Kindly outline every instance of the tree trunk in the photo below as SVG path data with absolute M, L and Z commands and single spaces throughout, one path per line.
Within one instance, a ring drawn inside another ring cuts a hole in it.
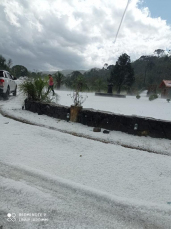
M 147 69 L 145 69 L 144 81 L 143 85 L 144 84 L 143 86 L 145 87 L 146 79 L 147 73 Z
M 117 94 L 120 94 L 121 88 L 121 86 L 119 86 L 117 92 Z
M 60 85 L 61 86 L 59 81 L 58 83 L 57 81 L 57 89 L 60 89 Z

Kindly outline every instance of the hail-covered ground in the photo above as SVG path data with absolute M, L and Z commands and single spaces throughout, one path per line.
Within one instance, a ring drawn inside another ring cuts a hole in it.
M 107 135 L 100 133 L 94 133 L 92 128 L 77 123 L 73 123 L 51 118 L 44 115 L 39 115 L 22 109 L 24 96 L 20 94 L 16 97 L 10 97 L 9 101 L 0 100 L 0 109 L 4 116 L 0 115 L 0 136 L 1 141 L 0 152 L 0 194 L 1 198 L 0 207 L 0 227 L 17 229 L 58 228 L 91 228 L 105 229 L 112 228 L 123 229 L 128 228 L 133 229 L 142 228 L 162 228 L 169 229 L 171 224 L 171 144 L 171 140 L 133 136 L 120 132 L 112 131 Z M 89 94 L 83 106 L 101 110 L 106 110 L 129 115 L 134 114 L 170 120 L 170 109 L 171 104 L 161 99 L 151 102 L 143 96 L 140 100 L 130 96 L 125 99 L 103 98 Z M 67 95 L 71 92 L 58 92 L 60 97 L 58 103 L 69 105 L 73 104 L 71 98 Z M 21 122 L 8 118 L 8 116 L 22 120 Z M 23 122 L 29 122 L 36 125 L 31 125 Z M 163 111 L 164 107 L 167 114 Z M 143 115 L 142 110 L 144 105 Z
M 171 121 L 171 102 L 168 102 L 167 100 L 160 97 L 158 99 L 151 101 L 150 102 L 149 97 L 146 96 L 148 91 L 144 91 L 141 95 L 140 93 L 140 99 L 137 99 L 136 96 L 128 96 L 125 98 L 107 97 L 99 96 L 95 96 L 95 93 L 79 93 L 84 97 L 82 98 L 86 98 L 84 104 L 83 102 L 83 107 L 86 108 L 92 108 L 98 110 L 107 111 L 112 112 L 118 114 L 130 115 L 134 115 L 146 117 L 151 117 L 156 119 L 169 120 Z M 63 105 L 70 106 L 73 102 L 72 98 L 70 97 L 74 94 L 73 93 L 72 91 L 58 91 L 57 93 L 59 96 L 59 100 L 58 102 Z

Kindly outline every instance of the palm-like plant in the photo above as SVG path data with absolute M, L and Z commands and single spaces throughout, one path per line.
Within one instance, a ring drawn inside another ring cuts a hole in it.
M 60 89 L 61 85 L 64 81 L 65 77 L 64 76 L 61 72 L 56 72 L 53 76 L 56 82 L 56 85 L 57 89 Z
M 30 100 L 38 101 L 51 102 L 51 98 L 49 97 L 49 93 L 45 92 L 47 91 L 47 87 L 48 83 L 47 79 L 37 78 L 35 79 L 30 79 L 26 81 L 25 81 L 20 85 L 20 89 L 27 97 Z

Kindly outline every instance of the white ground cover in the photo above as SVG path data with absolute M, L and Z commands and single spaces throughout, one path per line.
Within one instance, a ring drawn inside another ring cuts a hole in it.
M 155 100 L 151 101 L 149 101 L 149 100 L 145 93 L 142 93 L 140 99 L 136 99 L 136 97 L 134 96 L 128 96 L 125 98 L 105 97 L 99 96 L 95 96 L 95 93 L 82 93 L 84 97 L 85 96 L 87 95 L 88 97 L 85 101 L 83 105 L 84 108 L 92 108 L 96 110 L 107 111 L 112 112 L 118 114 L 130 115 L 134 115 L 146 117 L 151 117 L 157 119 L 167 120 L 171 121 L 171 102 L 169 103 L 164 99 L 159 98 Z M 73 102 L 69 94 L 72 94 L 72 92 L 66 91 L 56 91 L 59 96 L 59 103 L 63 105 L 70 106 Z
M 1 105 L 1 110 L 5 111 L 5 113 L 14 116 L 12 117 L 20 118 L 27 121 L 48 127 L 56 128 L 62 131 L 66 131 L 71 133 L 75 133 L 100 140 L 110 142 L 116 145 L 127 145 L 131 147 L 138 147 L 145 150 L 167 155 L 171 155 L 171 152 L 170 147 L 171 141 L 166 139 L 160 139 L 148 137 L 142 137 L 130 135 L 127 134 L 119 131 L 110 131 L 110 134 L 105 135 L 102 132 L 97 134 L 98 133 L 93 132 L 93 128 L 91 127 L 85 126 L 78 123 L 67 122 L 62 120 L 52 118 L 45 115 L 41 115 L 41 116 L 38 115 L 28 111 L 22 110 L 22 106 L 24 103 L 24 98 L 21 94 L 15 98 L 15 103 L 13 100 L 13 96 L 8 102 L 2 101 L 1 100 L 2 107 Z M 65 98 L 68 98 L 70 102 L 71 100 L 67 97 Z
M 24 96 L 20 95 L 15 98 L 11 98 L 8 102 L 0 101 L 1 110 L 15 117 L 21 118 L 39 124 L 45 125 L 46 127 L 33 126 L 19 122 L 0 116 L 0 133 L 1 139 L 0 168 L 0 194 L 2 197 L 0 214 L 2 225 L 8 225 L 4 216 L 7 212 L 44 212 L 48 214 L 49 222 L 36 224 L 29 222 L 13 224 L 13 228 L 115 228 L 170 228 L 171 222 L 170 213 L 171 215 L 171 175 L 170 171 L 171 165 L 171 157 L 169 156 L 132 149 L 122 147 L 118 144 L 124 143 L 132 146 L 140 146 L 145 149 L 156 151 L 162 154 L 162 150 L 168 154 L 170 153 L 171 141 L 163 139 L 155 139 L 147 137 L 137 137 L 114 131 L 107 135 L 92 132 L 92 128 L 84 126 L 80 124 L 65 122 L 42 115 L 41 116 L 21 109 Z M 111 141 L 112 144 L 107 144 L 93 140 L 78 137 L 55 130 L 48 129 L 48 127 L 54 127 L 57 129 L 83 134 L 98 139 Z

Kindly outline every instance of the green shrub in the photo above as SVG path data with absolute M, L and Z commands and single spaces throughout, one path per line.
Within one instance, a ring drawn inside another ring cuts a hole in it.
M 26 95 L 28 99 L 32 100 L 37 101 L 51 102 L 52 100 L 47 92 L 48 81 L 45 79 L 40 78 L 36 78 L 34 79 L 30 79 L 25 81 L 19 86 L 21 91 Z
M 158 95 L 157 94 L 153 94 L 149 96 L 149 100 L 151 101 L 157 99 L 158 97 Z
M 135 96 L 137 97 L 135 98 L 140 99 L 141 96 L 139 94 Z

